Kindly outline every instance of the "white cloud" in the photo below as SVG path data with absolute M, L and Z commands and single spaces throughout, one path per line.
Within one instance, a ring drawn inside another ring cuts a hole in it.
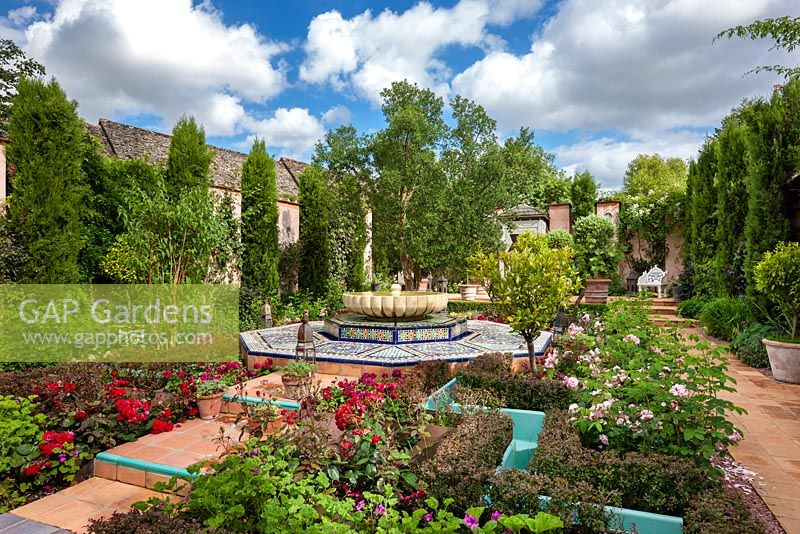
M 711 128 L 744 98 L 767 93 L 778 79 L 770 74 L 742 76 L 756 65 L 797 61 L 797 54 L 792 58 L 768 52 L 769 43 L 740 40 L 720 40 L 712 45 L 712 38 L 722 29 L 766 17 L 784 15 L 793 11 L 794 0 L 731 0 L 722 8 L 716 0 L 605 0 L 566 0 L 559 5 L 557 14 L 532 36 L 530 52 L 518 55 L 503 51 L 492 51 L 452 79 L 452 91 L 477 101 L 499 122 L 501 129 L 510 130 L 523 126 L 594 137 L 614 132 L 633 137 L 634 141 L 615 141 L 613 136 L 556 148 L 562 165 L 577 165 L 598 175 L 605 185 L 619 185 L 627 161 L 644 151 L 686 157 L 695 154 L 703 136 L 691 132 L 690 128 Z
M 307 57 L 300 69 L 300 80 L 312 83 L 330 82 L 338 90 L 352 85 L 357 94 L 375 103 L 380 103 L 380 91 L 395 81 L 406 79 L 432 89 L 441 94 L 447 94 L 452 73 L 435 55 L 448 45 L 498 47 L 498 39 L 487 32 L 487 26 L 494 24 L 506 24 L 520 17 L 530 16 L 540 5 L 540 0 L 461 0 L 451 8 L 440 8 L 423 1 L 399 14 L 387 9 L 376 15 L 368 10 L 347 20 L 336 10 L 317 15 L 310 23 L 305 48 Z
M 323 122 L 327 124 L 336 125 L 350 122 L 352 117 L 351 111 L 346 106 L 340 105 L 330 107 L 322 116 Z
M 562 168 L 572 174 L 579 170 L 588 170 L 597 178 L 604 188 L 621 189 L 622 179 L 629 162 L 640 154 L 660 154 L 665 157 L 678 157 L 687 160 L 694 156 L 704 140 L 706 133 L 688 130 L 672 132 L 661 132 L 657 134 L 642 134 L 626 140 L 610 137 L 604 137 L 558 146 L 552 150 Z
M 5 16 L 0 16 L 0 38 L 12 40 L 19 44 L 22 41 L 24 41 L 24 29 L 25 25 L 36 17 L 37 13 L 36 7 L 32 6 L 25 6 L 14 9 L 8 11 Z
M 285 49 L 285 45 L 268 40 L 250 24 L 226 25 L 218 12 L 208 2 L 195 5 L 189 0 L 60 0 L 52 15 L 29 26 L 26 31 L 26 52 L 45 65 L 49 74 L 57 77 L 71 97 L 79 101 L 79 112 L 91 122 L 102 116 L 149 113 L 162 117 L 167 130 L 181 114 L 191 114 L 204 124 L 209 135 L 231 135 L 243 131 L 246 115 L 243 103 L 262 104 L 282 91 L 287 85 L 284 72 L 272 64 L 273 58 Z
M 21 26 L 32 20 L 36 17 L 37 11 L 36 6 L 23 6 L 9 11 L 7 17 L 10 22 L 16 26 Z
M 302 158 L 310 152 L 314 145 L 324 134 L 324 127 L 318 119 L 309 114 L 307 109 L 295 107 L 290 109 L 284 108 L 278 108 L 272 117 L 258 120 L 246 119 L 247 130 L 254 133 L 246 139 L 246 146 L 250 145 L 255 137 L 264 139 L 267 145 L 279 147 L 283 149 L 282 155 L 293 158 Z

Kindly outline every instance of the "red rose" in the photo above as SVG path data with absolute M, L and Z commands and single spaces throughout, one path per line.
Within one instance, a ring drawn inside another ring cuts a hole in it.
M 159 434 L 163 432 L 168 432 L 174 430 L 174 424 L 160 419 L 155 419 L 152 426 L 151 430 L 151 434 Z
M 371 444 L 373 445 L 377 445 L 381 440 L 381 436 L 379 435 L 374 435 L 371 440 Z
M 26 467 L 22 470 L 24 475 L 29 477 L 33 477 L 37 475 L 41 472 L 41 465 L 37 462 Z
M 79 411 L 75 413 L 74 418 L 80 420 L 84 419 L 87 417 L 87 413 L 84 411 Z

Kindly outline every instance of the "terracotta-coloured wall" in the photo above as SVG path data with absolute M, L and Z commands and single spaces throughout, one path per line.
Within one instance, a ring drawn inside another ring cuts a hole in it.
M 563 230 L 570 233 L 572 232 L 571 221 L 571 204 L 551 204 L 548 209 L 549 215 L 549 231 L 559 230 Z
M 300 222 L 300 205 L 294 202 L 279 200 L 278 204 L 279 214 L 278 227 L 279 225 L 279 244 L 295 243 L 299 238 Z
M 609 218 L 615 225 L 619 223 L 620 206 L 620 202 L 616 201 L 600 201 L 595 203 L 596 215 Z
M 668 250 L 666 260 L 666 265 L 657 265 L 667 272 L 667 281 L 672 284 L 680 275 L 683 270 L 682 256 L 685 243 L 683 235 L 683 225 L 677 225 L 667 234 L 666 243 Z M 629 243 L 631 250 L 631 256 L 639 258 L 645 255 L 641 252 L 647 248 L 647 241 L 634 237 Z M 624 277 L 630 272 L 631 268 L 627 262 L 623 261 L 620 266 L 621 273 Z M 651 264 L 648 269 L 652 267 Z

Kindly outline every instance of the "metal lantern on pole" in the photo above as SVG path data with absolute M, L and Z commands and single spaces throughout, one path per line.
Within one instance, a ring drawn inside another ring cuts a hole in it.
M 447 279 L 444 275 L 440 275 L 437 280 L 437 291 L 438 291 L 442 293 L 447 293 Z
M 298 360 L 303 360 L 308 362 L 315 366 L 316 364 L 316 355 L 317 351 L 311 327 L 309 323 L 309 315 L 307 310 L 302 318 L 300 327 L 298 331 L 297 342 L 295 350 L 295 358 Z

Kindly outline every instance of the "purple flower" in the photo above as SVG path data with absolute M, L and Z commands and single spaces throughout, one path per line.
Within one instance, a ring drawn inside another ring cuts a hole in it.
M 382 515 L 386 512 L 386 508 L 381 504 L 378 504 L 375 510 L 375 515 L 378 516 Z
M 61 463 L 65 463 L 67 458 L 65 453 L 61 453 L 59 456 L 59 462 Z
M 464 517 L 464 522 L 466 526 L 473 530 L 478 527 L 478 520 L 477 518 L 470 515 L 471 514 L 466 514 Z
M 259 449 L 253 449 L 251 453 L 253 457 L 254 456 L 258 456 L 260 453 Z
M 365 501 L 364 500 L 360 500 L 356 505 L 356 510 L 360 511 L 361 510 L 362 510 L 365 505 Z
M 494 511 L 491 515 L 491 520 L 496 521 L 501 517 L 502 517 L 502 513 L 501 513 L 498 511 Z
M 251 471 L 254 475 L 258 475 L 261 471 L 259 467 L 253 467 Z
M 607 446 L 609 442 L 608 437 L 604 434 L 600 434 L 599 439 L 599 440 L 602 444 Z
M 428 522 L 432 521 L 433 517 L 433 515 L 432 513 L 428 513 L 424 515 L 424 519 L 427 523 Z

